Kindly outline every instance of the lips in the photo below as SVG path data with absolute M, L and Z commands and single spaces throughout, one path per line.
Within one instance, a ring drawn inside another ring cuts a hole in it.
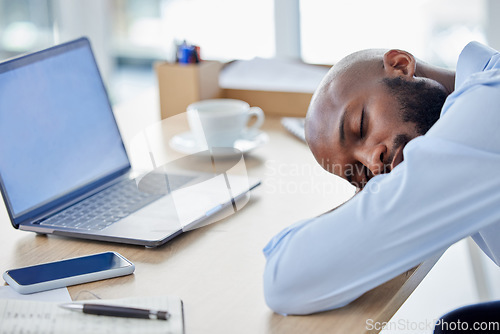
M 403 150 L 406 145 L 407 144 L 404 144 L 400 145 L 395 154 L 393 160 L 390 165 L 391 171 L 399 164 L 404 160 L 403 151 Z

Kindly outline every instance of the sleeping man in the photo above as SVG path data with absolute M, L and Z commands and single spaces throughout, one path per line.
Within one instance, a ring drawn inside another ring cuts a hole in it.
M 306 140 L 318 163 L 326 170 L 347 180 L 361 190 L 353 198 L 338 208 L 318 217 L 296 223 L 276 235 L 263 250 L 267 260 L 264 276 L 265 298 L 270 308 L 281 314 L 308 314 L 342 307 L 369 290 L 397 276 L 467 236 L 472 236 L 476 243 L 496 264 L 500 266 L 500 178 L 497 174 L 500 169 L 500 57 L 499 52 L 473 41 L 464 48 L 459 58 L 455 73 L 421 62 L 409 53 L 401 50 L 364 50 L 348 56 L 332 67 L 313 96 L 306 119 Z

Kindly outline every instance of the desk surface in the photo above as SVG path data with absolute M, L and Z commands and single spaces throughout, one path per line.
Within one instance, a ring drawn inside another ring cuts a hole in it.
M 367 293 L 351 304 L 342 309 L 309 316 L 283 316 L 275 314 L 266 306 L 263 295 L 262 275 L 265 262 L 262 249 L 271 237 L 282 229 L 298 220 L 320 214 L 340 204 L 353 195 L 353 189 L 343 181 L 321 170 L 304 144 L 283 130 L 278 119 L 267 118 L 263 129 L 270 135 L 269 143 L 253 151 L 245 159 L 249 175 L 259 177 L 263 184 L 253 191 L 249 202 L 241 211 L 219 222 L 188 232 L 159 248 L 149 249 L 143 247 L 49 236 L 43 236 L 16 230 L 11 226 L 4 205 L 0 205 L 0 272 L 12 268 L 110 250 L 117 251 L 135 263 L 136 270 L 134 275 L 70 287 L 69 291 L 73 299 L 89 298 L 88 290 L 103 299 L 160 295 L 177 295 L 184 300 L 186 333 L 364 333 L 367 319 L 387 322 L 425 276 L 437 259 L 432 259 Z M 115 110 L 116 117 L 126 143 L 143 127 L 159 118 L 156 92 L 152 92 Z M 176 120 L 175 126 L 178 131 L 186 131 L 187 125 L 181 120 Z

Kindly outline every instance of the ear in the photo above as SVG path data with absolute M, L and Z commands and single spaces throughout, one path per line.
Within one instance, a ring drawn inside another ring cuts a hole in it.
M 387 75 L 392 76 L 400 76 L 413 77 L 415 73 L 416 69 L 416 61 L 414 57 L 410 53 L 400 50 L 390 50 L 384 54 L 384 60 L 383 58 L 384 65 L 384 69 Z

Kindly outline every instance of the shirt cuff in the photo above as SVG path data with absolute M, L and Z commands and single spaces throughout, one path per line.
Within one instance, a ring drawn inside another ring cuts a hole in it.
M 283 239 L 290 233 L 295 230 L 299 230 L 300 228 L 308 223 L 313 220 L 315 219 L 314 218 L 310 219 L 302 220 L 286 228 L 273 237 L 264 248 L 263 251 L 264 255 L 267 259 L 271 253 L 275 250 Z

